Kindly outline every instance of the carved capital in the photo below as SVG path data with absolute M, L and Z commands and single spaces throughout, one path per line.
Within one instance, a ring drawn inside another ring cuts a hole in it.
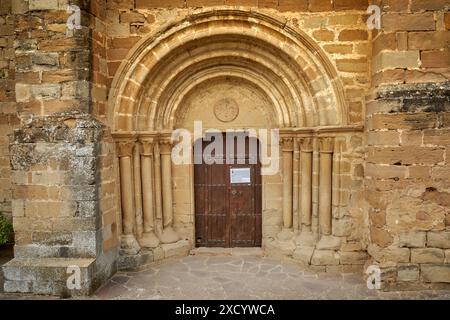
M 302 152 L 312 152 L 313 150 L 313 139 L 311 138 L 302 138 L 300 141 L 300 148 Z
M 133 149 L 135 145 L 135 141 L 129 140 L 127 141 L 120 141 L 116 142 L 117 152 L 119 157 L 131 157 L 133 154 Z
M 333 153 L 334 147 L 334 138 L 330 138 L 329 137 L 325 138 L 321 138 L 319 141 L 319 144 L 320 152 L 325 153 Z
M 161 154 L 171 154 L 172 147 L 173 143 L 170 138 L 164 138 L 159 141 L 160 150 Z
M 283 152 L 292 152 L 294 148 L 294 138 L 292 137 L 282 137 L 280 140 L 281 147 Z
M 141 155 L 146 156 L 153 156 L 153 150 L 155 142 L 154 141 L 149 139 L 144 139 L 146 140 L 140 140 L 141 150 Z

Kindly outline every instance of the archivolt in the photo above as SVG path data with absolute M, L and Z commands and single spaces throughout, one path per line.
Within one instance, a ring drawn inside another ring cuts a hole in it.
M 309 126 L 343 125 L 347 124 L 347 115 L 342 86 L 332 65 L 319 46 L 310 39 L 307 35 L 292 29 L 276 19 L 253 12 L 234 10 L 201 12 L 176 23 L 155 34 L 143 39 L 131 50 L 126 60 L 122 63 L 114 80 L 109 99 L 109 119 L 115 132 L 169 130 L 173 129 L 179 107 L 184 98 L 196 86 L 209 79 L 224 76 L 240 77 L 252 83 L 265 93 L 272 103 L 277 126 L 281 128 Z

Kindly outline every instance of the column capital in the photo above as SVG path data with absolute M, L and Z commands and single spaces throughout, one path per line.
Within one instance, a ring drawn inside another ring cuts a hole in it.
M 313 152 L 313 139 L 311 138 L 301 138 L 299 141 L 301 151 L 304 152 Z
M 281 137 L 280 141 L 281 147 L 283 152 L 292 152 L 294 148 L 294 138 L 292 137 Z
M 171 140 L 171 138 L 162 138 L 159 140 L 160 150 L 161 154 L 171 154 L 171 150 L 173 145 L 173 143 Z
M 320 138 L 319 141 L 319 148 L 321 153 L 333 153 L 334 147 L 334 138 L 328 137 L 324 137 L 326 138 Z
M 131 157 L 133 154 L 133 149 L 135 145 L 136 140 L 125 140 L 121 141 L 116 141 L 116 146 L 119 158 L 120 157 Z
M 154 139 L 152 138 L 146 138 L 144 139 L 140 139 L 139 142 L 141 149 L 140 148 L 141 155 L 146 156 L 153 156 L 153 148 L 155 143 L 156 143 Z

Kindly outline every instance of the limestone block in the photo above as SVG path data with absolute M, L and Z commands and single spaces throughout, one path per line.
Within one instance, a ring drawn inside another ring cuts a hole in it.
M 401 68 L 419 68 L 419 62 L 420 58 L 419 51 L 388 52 L 386 52 L 382 52 L 375 57 L 373 65 L 374 65 L 374 70 L 378 71 L 386 69 Z
M 311 259 L 314 251 L 314 247 L 297 247 L 294 252 L 293 255 L 293 259 L 298 260 L 305 264 L 309 264 L 311 263 Z
M 446 232 L 442 231 L 443 232 L 428 232 L 427 235 L 427 246 L 430 247 L 441 248 L 446 249 L 450 249 L 450 232 Z
M 424 11 L 437 11 L 441 10 L 446 6 L 444 5 L 448 5 L 448 1 L 446 0 L 431 0 L 433 1 L 427 0 L 412 0 L 411 3 L 411 12 Z
M 47 66 L 54 67 L 58 66 L 59 62 L 59 57 L 57 53 L 35 53 L 32 57 L 31 61 L 36 65 Z
M 316 247 L 319 250 L 336 250 L 340 248 L 341 244 L 341 238 L 333 236 L 322 236 L 322 237 L 317 244 Z
M 58 4 L 58 0 L 29 0 L 29 10 L 57 10 L 59 9 Z
M 421 249 L 412 249 L 411 252 L 411 262 L 416 263 L 443 263 L 444 261 L 444 252 L 442 249 L 428 248 L 425 248 Z
M 421 265 L 421 273 L 423 281 L 427 282 L 436 283 L 442 282 L 446 283 L 450 283 L 450 264 L 439 264 L 435 265 Z
M 336 252 L 332 250 L 318 250 L 316 249 L 313 254 L 311 261 L 312 266 L 313 265 L 317 265 L 321 266 L 326 265 L 339 265 L 339 253 Z
M 338 237 L 343 237 L 348 236 L 351 234 L 353 227 L 353 222 L 351 218 L 347 217 L 339 219 L 334 219 L 332 225 L 332 234 Z
M 375 261 L 383 263 L 384 262 L 397 262 L 402 263 L 400 262 L 406 263 L 410 261 L 410 249 L 406 248 L 398 248 L 392 247 L 386 248 L 382 248 L 376 245 L 370 244 L 368 247 L 368 252 L 375 260 Z
M 421 248 L 425 247 L 426 239 L 426 233 L 424 232 L 417 231 L 413 231 L 411 232 L 401 233 L 399 237 L 399 247 L 417 248 Z
M 192 249 L 192 245 L 190 244 L 188 240 L 181 240 L 179 241 L 174 243 L 166 244 L 162 244 L 161 246 L 163 250 L 164 254 L 164 258 L 179 257 L 183 257 L 189 255 L 189 251 Z
M 419 265 L 415 264 L 400 264 L 398 267 L 398 272 L 397 279 L 400 281 L 415 281 L 419 280 Z
M 278 257 L 284 256 L 284 257 L 288 256 L 292 256 L 294 251 L 296 248 L 294 241 L 281 241 L 277 239 L 278 240 L 269 240 L 265 242 L 264 249 L 271 254 Z
M 60 85 L 56 84 L 43 84 L 39 85 L 32 85 L 31 88 L 31 94 L 33 98 L 50 99 L 56 99 L 60 97 L 61 95 L 61 90 Z
M 363 265 L 367 261 L 368 257 L 367 253 L 363 252 L 345 252 L 341 251 L 339 252 L 340 256 L 340 263 L 344 265 Z
M 93 292 L 93 288 L 92 280 L 94 277 L 94 271 L 95 259 L 79 259 L 57 258 L 39 258 L 25 259 L 15 258 L 3 266 L 3 270 L 5 279 L 5 292 L 12 292 L 59 295 L 70 296 L 87 295 Z M 69 267 L 77 266 L 80 271 L 81 285 L 81 289 L 75 289 L 71 290 L 67 288 L 67 278 L 74 273 L 67 272 Z
M 434 17 L 432 12 L 425 12 L 427 13 L 404 14 L 398 13 L 384 14 L 382 17 L 382 25 L 385 32 L 398 31 L 418 31 L 435 30 L 435 24 Z

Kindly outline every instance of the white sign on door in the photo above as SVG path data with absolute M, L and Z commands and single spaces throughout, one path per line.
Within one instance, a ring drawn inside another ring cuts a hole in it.
M 251 169 L 249 168 L 232 168 L 230 174 L 231 183 L 233 184 L 250 183 L 251 183 Z

